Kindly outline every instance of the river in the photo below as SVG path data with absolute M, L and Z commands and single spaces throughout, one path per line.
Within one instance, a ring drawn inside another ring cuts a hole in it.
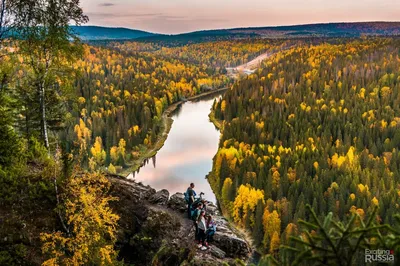
M 172 114 L 173 123 L 167 139 L 163 146 L 153 158 L 149 159 L 145 165 L 140 168 L 137 172 L 128 176 L 133 178 L 138 182 L 149 185 L 157 190 L 162 189 L 167 189 L 172 194 L 179 192 L 184 192 L 192 181 L 195 185 L 195 190 L 198 195 L 201 191 L 205 193 L 204 197 L 208 200 L 216 203 L 216 198 L 205 176 L 212 170 L 212 159 L 217 152 L 220 133 L 218 129 L 210 122 L 208 116 L 214 100 L 221 98 L 221 92 L 216 95 L 210 95 L 194 101 L 188 101 L 179 106 Z

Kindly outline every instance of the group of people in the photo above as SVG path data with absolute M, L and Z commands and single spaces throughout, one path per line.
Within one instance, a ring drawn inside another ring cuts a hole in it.
M 188 218 L 192 220 L 194 224 L 195 230 L 195 240 L 198 245 L 198 248 L 202 250 L 207 250 L 209 243 L 213 241 L 213 236 L 216 231 L 216 224 L 211 215 L 207 214 L 206 210 L 207 208 L 207 201 L 202 198 L 203 193 L 200 193 L 200 195 L 198 198 L 194 189 L 194 183 L 191 183 L 187 190 L 184 194 L 185 194 L 185 198 L 188 204 Z

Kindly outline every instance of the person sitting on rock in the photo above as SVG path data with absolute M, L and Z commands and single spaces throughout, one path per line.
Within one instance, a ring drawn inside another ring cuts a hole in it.
M 197 222 L 199 218 L 202 211 L 202 206 L 201 202 L 197 207 L 191 214 L 191 219 L 193 220 L 195 228 L 195 241 L 199 242 L 200 241 L 199 239 L 198 224 Z
M 197 220 L 198 235 L 198 239 L 200 242 L 198 246 L 201 250 L 207 250 L 208 243 L 206 241 L 206 228 L 205 211 L 201 211 L 201 212 Z
M 216 224 L 211 215 L 210 214 L 207 218 L 206 227 L 207 227 L 206 234 L 206 239 L 207 243 L 209 243 L 213 241 L 213 235 L 215 234 L 216 230 Z
M 194 191 L 194 187 L 195 187 L 194 183 L 191 183 L 187 190 L 185 194 L 185 197 L 187 201 L 188 205 L 187 212 L 188 210 L 188 216 L 189 220 L 191 218 L 192 206 L 192 205 L 195 201 L 196 192 Z

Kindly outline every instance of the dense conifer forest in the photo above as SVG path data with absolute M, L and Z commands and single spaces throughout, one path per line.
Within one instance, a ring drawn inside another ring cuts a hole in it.
M 253 232 L 254 241 L 262 252 L 274 254 L 277 259 L 280 244 L 288 244 L 288 236 L 300 233 L 299 219 L 309 220 L 311 213 L 306 210 L 306 204 L 310 205 L 320 220 L 331 212 L 335 219 L 345 222 L 355 213 L 365 221 L 377 210 L 378 223 L 395 224 L 395 214 L 399 214 L 400 202 L 399 172 L 400 154 L 399 150 L 400 138 L 399 127 L 400 44 L 398 39 L 358 39 L 312 45 L 302 45 L 280 52 L 264 63 L 262 68 L 245 78 L 236 82 L 226 93 L 222 100 L 214 103 L 213 111 L 216 118 L 223 121 L 220 148 L 214 158 L 214 166 L 209 180 L 226 214 L 240 226 Z

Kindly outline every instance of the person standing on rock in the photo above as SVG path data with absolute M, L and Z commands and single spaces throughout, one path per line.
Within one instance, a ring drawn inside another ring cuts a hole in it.
M 202 205 L 201 202 L 193 212 L 191 215 L 191 220 L 192 218 L 195 228 L 195 241 L 199 243 L 200 243 L 199 235 L 198 224 L 198 219 L 200 218 L 202 210 Z
M 191 183 L 186 192 L 186 194 L 188 198 L 188 218 L 191 219 L 191 207 L 195 200 L 196 192 L 194 191 L 194 187 L 195 187 L 194 183 Z
M 205 241 L 206 237 L 206 225 L 205 212 L 206 211 L 202 210 L 197 220 L 198 238 L 198 239 L 200 242 L 198 246 L 201 250 L 206 250 L 207 248 L 207 242 Z

